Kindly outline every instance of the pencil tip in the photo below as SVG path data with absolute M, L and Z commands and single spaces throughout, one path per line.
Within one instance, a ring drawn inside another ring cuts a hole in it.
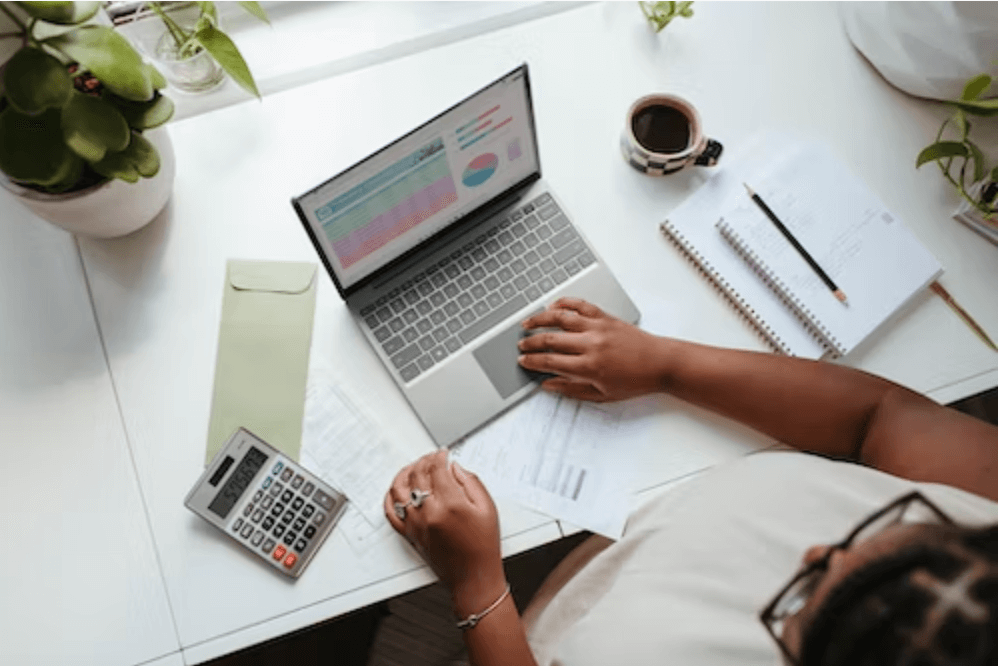
M 743 182 L 743 185 L 747 191 L 750 197 L 755 195 L 754 191 L 747 185 L 747 184 Z
M 845 303 L 847 302 L 847 298 L 845 294 L 842 290 L 835 290 L 834 295 L 840 302 Z

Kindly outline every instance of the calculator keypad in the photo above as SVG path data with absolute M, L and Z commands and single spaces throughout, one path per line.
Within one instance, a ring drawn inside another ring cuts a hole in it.
M 232 525 L 232 533 L 288 570 L 292 568 L 317 534 L 319 528 L 336 506 L 336 499 L 324 492 L 289 465 L 278 461 L 243 508 L 239 518 Z
M 228 440 L 185 498 L 185 506 L 220 529 L 258 557 L 288 577 L 298 578 L 327 538 L 346 506 L 347 497 L 246 429 L 240 427 Z

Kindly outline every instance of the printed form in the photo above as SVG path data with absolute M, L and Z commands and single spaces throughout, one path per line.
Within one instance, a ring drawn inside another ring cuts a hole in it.
M 613 451 L 618 428 L 626 408 L 624 404 L 601 405 L 581 402 L 539 391 L 469 437 L 452 451 L 452 458 L 467 469 L 477 474 L 492 493 L 510 498 L 529 508 L 615 539 L 621 536 L 629 509 L 630 481 L 629 469 Z

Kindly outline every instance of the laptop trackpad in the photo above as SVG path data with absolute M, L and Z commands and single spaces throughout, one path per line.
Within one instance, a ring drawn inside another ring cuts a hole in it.
M 540 382 L 553 375 L 526 370 L 517 363 L 520 352 L 517 346 L 518 341 L 530 334 L 517 322 L 474 351 L 473 354 L 501 397 L 505 399 L 523 387 L 533 382 Z

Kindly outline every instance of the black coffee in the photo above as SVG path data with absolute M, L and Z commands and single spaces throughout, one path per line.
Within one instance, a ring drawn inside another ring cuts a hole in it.
M 681 152 L 688 147 L 690 139 L 690 123 L 686 115 L 673 107 L 658 105 L 653 105 L 644 108 L 635 114 L 632 119 L 632 130 L 636 139 L 643 147 L 652 152 L 668 154 Z

